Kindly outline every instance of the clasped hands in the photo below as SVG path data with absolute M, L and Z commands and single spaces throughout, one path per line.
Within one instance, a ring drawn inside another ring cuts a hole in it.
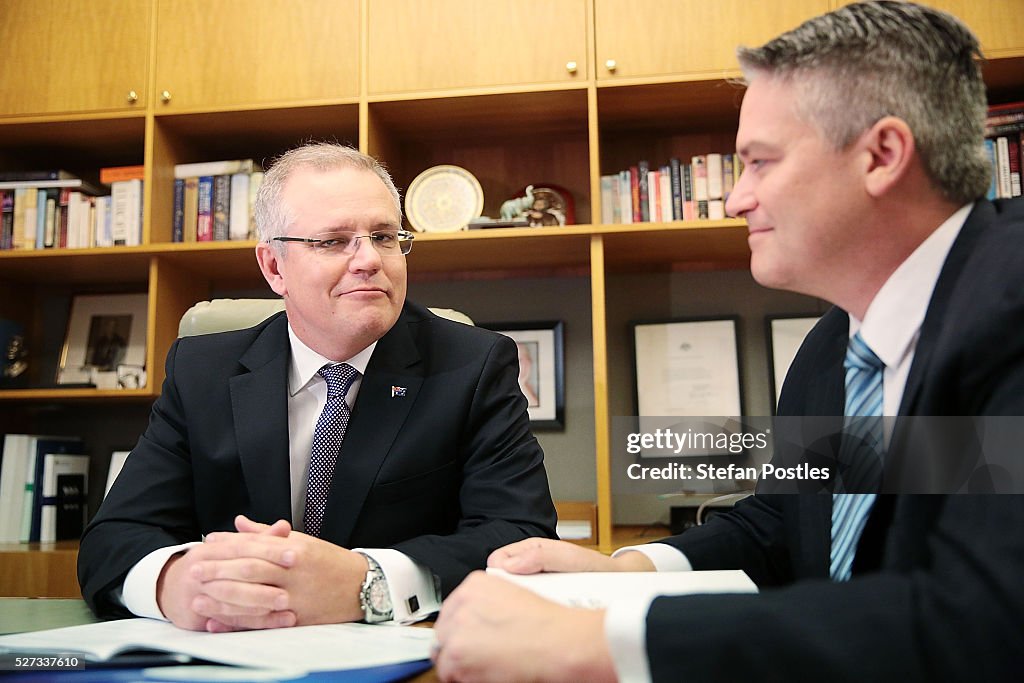
M 365 556 L 292 529 L 287 521 L 280 520 L 271 525 L 257 523 L 239 514 L 235 519 L 236 532 L 215 532 L 206 536 L 205 541 L 170 559 L 164 566 L 157 583 L 157 600 L 162 613 L 175 625 L 186 629 L 216 632 L 287 627 L 299 625 L 356 621 L 364 617 L 359 602 L 359 591 L 368 568 Z

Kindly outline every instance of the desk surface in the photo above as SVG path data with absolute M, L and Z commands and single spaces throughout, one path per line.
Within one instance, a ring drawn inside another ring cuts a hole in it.
M 0 598 L 0 635 L 95 623 L 99 621 L 81 599 L 17 598 Z

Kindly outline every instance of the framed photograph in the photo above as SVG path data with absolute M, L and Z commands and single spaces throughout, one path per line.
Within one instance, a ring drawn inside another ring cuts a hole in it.
M 811 329 L 821 317 L 814 315 L 779 315 L 766 317 L 768 348 L 769 376 L 771 386 L 773 415 L 776 411 L 784 380 L 789 368 L 801 344 Z
M 742 403 L 738 346 L 737 317 L 719 318 L 679 319 L 633 323 L 634 361 L 636 383 L 635 394 L 638 416 L 691 417 L 710 416 L 737 417 L 742 415 Z
M 519 381 L 521 390 L 527 399 L 531 425 L 535 429 L 564 429 L 564 367 L 563 324 L 560 320 L 522 323 L 484 323 L 479 326 L 507 335 L 517 344 L 519 359 Z
M 92 383 L 98 388 L 112 389 L 121 387 L 120 378 L 130 374 L 137 377 L 145 368 L 147 325 L 147 294 L 126 294 L 122 295 L 83 295 L 74 297 L 56 379 L 58 384 Z M 137 372 L 129 372 L 125 369 L 137 369 Z M 140 386 L 136 382 L 132 388 Z

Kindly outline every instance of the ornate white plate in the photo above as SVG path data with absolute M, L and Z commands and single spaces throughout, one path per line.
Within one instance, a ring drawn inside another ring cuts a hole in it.
M 420 232 L 453 232 L 465 229 L 468 223 L 481 215 L 484 203 L 483 191 L 479 182 L 468 170 L 455 165 L 440 165 L 425 170 L 413 180 L 405 197 L 405 211 L 410 224 Z

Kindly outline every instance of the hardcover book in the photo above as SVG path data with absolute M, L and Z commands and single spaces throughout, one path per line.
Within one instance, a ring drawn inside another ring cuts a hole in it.
M 73 454 L 55 454 L 49 453 L 45 455 L 41 485 L 39 542 L 46 542 L 79 538 L 83 532 L 87 516 L 87 489 L 89 462 L 89 456 Z

